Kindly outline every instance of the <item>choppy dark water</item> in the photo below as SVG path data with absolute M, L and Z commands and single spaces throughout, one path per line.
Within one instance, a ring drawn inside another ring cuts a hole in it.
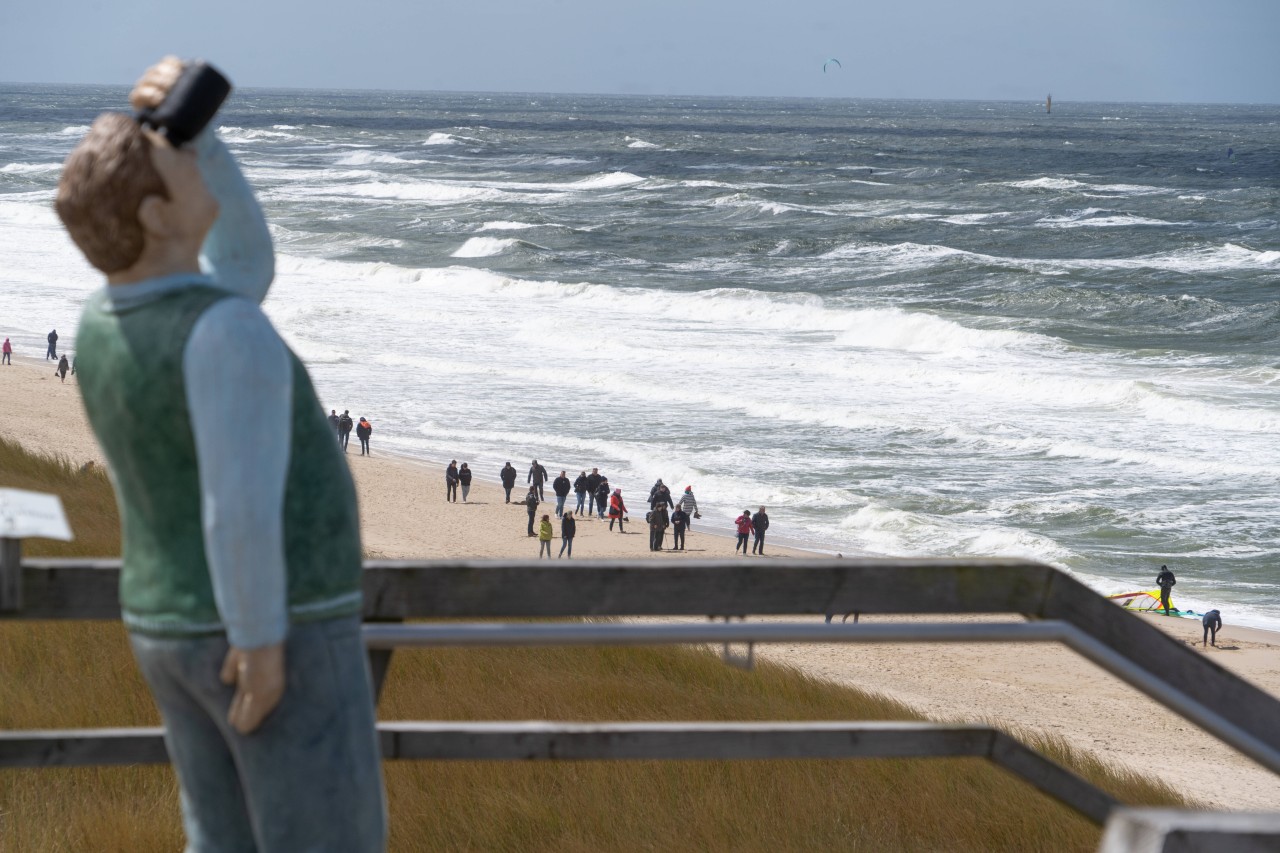
M 328 404 L 372 417 L 382 446 L 429 458 L 467 458 L 482 473 L 535 456 L 557 470 L 599 465 L 623 491 L 646 491 L 655 478 L 695 486 L 709 523 L 724 527 L 740 509 L 767 503 L 778 534 L 848 553 L 1027 555 L 1062 564 L 1106 592 L 1149 586 L 1160 562 L 1177 569 L 1186 604 L 1220 607 L 1228 620 L 1280 627 L 1280 148 L 1276 107 L 1077 104 L 945 103 L 250 91 L 238 94 L 222 118 L 223 134 L 245 164 L 275 227 L 280 273 L 267 309 L 311 367 Z M 0 235 L 3 332 L 36 346 L 53 323 L 68 330 L 95 278 L 72 253 L 48 210 L 57 165 L 98 109 L 123 103 L 123 90 L 0 86 Z

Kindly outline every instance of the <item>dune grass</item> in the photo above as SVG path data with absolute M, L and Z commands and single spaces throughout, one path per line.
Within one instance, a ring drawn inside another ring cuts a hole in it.
M 1094 850 L 1100 835 L 1096 826 L 977 758 L 945 760 L 523 763 L 509 762 L 390 762 L 385 769 L 394 850 L 598 851 L 603 850 Z M 381 719 L 502 720 L 921 720 L 898 703 L 813 679 L 786 667 L 765 663 L 750 673 L 727 667 L 709 652 L 696 648 L 588 649 L 403 650 L 395 654 L 379 711 Z M 0 622 L 0 729 L 154 725 L 159 719 L 117 622 Z M 182 846 L 176 785 L 167 767 L 0 771 L 0 850 L 174 851 Z M 0 485 L 59 492 L 78 538 L 74 544 L 30 541 L 26 553 L 46 556 L 118 554 L 118 526 L 110 486 L 100 472 L 81 473 L 65 462 L 34 457 L 0 439 Z M 1056 740 L 1039 739 L 1036 745 L 1127 803 L 1173 806 L 1184 802 L 1166 786 L 1101 762 Z

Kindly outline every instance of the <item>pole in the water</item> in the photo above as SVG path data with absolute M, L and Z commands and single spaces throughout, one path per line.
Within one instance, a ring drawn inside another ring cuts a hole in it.
M 1051 114 L 1052 97 L 1050 93 L 1046 99 L 1046 112 Z

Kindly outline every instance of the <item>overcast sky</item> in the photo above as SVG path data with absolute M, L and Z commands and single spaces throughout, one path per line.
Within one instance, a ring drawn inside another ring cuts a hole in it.
M 453 0 L 444 4 L 418 0 L 225 0 L 195 4 L 179 0 L 0 0 L 0 82 L 131 83 L 148 62 L 166 52 L 209 58 L 241 87 L 363 88 L 430 90 L 966 99 L 1041 99 L 1051 91 L 1057 100 L 1280 103 L 1280 0 L 713 0 Z M 844 68 L 823 73 L 823 62 L 833 56 Z

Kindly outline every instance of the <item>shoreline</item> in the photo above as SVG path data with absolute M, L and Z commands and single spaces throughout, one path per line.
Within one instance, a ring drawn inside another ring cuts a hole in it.
M 935 720 L 988 721 L 1059 736 L 1105 760 L 1162 778 L 1189 796 L 1222 809 L 1280 808 L 1280 779 L 1064 648 L 1038 645 L 776 645 L 760 646 L 760 657 L 793 666 L 814 677 L 894 698 Z M 522 504 L 505 505 L 500 484 L 476 474 L 469 504 L 444 502 L 443 464 L 378 449 L 375 432 L 374 455 L 361 458 L 357 450 L 347 454 L 360 501 L 362 535 L 367 555 L 374 558 L 535 558 L 539 547 L 526 535 L 527 517 Z M 0 393 L 9 404 L 0 411 L 0 435 L 38 453 L 64 456 L 75 464 L 103 459 L 82 409 L 74 376 L 60 384 L 49 365 L 35 359 L 15 358 L 13 369 L 0 365 Z M 1280 697 L 1280 633 L 1229 624 L 1219 634 L 1220 647 L 1202 651 L 1217 663 Z M 649 551 L 642 511 L 621 535 L 594 519 L 581 518 L 574 544 L 574 557 L 598 559 L 625 558 L 682 559 L 685 553 Z M 686 552 L 691 557 L 733 557 L 732 536 L 701 523 L 689 531 Z M 1200 642 L 1200 625 L 1194 620 L 1134 615 L 1159 620 L 1154 624 L 1184 642 Z M 768 559 L 831 555 L 779 545 L 770 538 Z M 539 514 L 555 515 L 545 503 Z M 552 558 L 561 547 L 553 539 Z

